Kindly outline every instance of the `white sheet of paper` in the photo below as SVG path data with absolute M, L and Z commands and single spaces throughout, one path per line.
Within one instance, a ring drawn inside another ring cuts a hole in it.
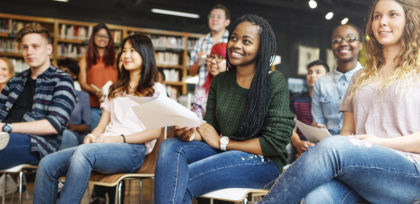
M 332 136 L 326 128 L 320 128 L 309 125 L 306 124 L 298 120 L 295 120 L 296 124 L 297 127 L 310 142 L 315 143 L 316 143 L 330 136 Z
M 186 127 L 198 127 L 206 121 L 200 119 L 190 110 L 178 103 L 174 100 L 162 95 L 163 96 L 149 97 L 144 97 L 128 96 L 136 101 L 139 105 L 132 108 L 136 115 L 144 124 L 148 129 L 159 128 L 167 126 L 177 126 L 181 128 Z

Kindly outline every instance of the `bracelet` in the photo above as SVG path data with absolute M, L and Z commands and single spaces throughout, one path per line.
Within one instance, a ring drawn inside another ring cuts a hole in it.
M 96 141 L 96 137 L 92 134 L 90 133 L 85 136 L 93 137 L 91 138 L 95 141 Z
M 126 138 L 124 134 L 121 134 L 121 135 L 123 138 L 123 143 L 126 143 Z

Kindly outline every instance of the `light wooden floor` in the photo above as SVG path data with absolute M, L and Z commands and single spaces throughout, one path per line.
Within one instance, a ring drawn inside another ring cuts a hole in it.
M 139 181 L 137 180 L 130 180 L 127 185 L 126 183 L 125 197 L 124 204 L 129 204 L 140 203 L 139 188 Z M 153 204 L 152 191 L 152 184 L 153 180 L 149 179 L 143 181 L 143 204 Z M 26 201 L 25 194 L 23 194 L 23 204 L 30 204 L 32 203 L 33 193 L 33 189 L 34 185 L 33 181 L 28 181 L 28 183 L 29 199 L 27 200 Z M 88 204 L 89 200 L 88 193 L 86 192 L 82 200 L 81 204 Z M 14 203 L 18 203 L 18 194 L 17 191 L 14 195 Z M 11 203 L 12 198 L 10 194 L 6 198 L 6 203 Z M 89 185 L 89 190 L 93 190 L 92 185 Z

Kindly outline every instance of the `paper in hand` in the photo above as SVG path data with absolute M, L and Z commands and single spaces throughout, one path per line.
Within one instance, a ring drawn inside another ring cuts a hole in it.
M 295 120 L 296 124 L 297 127 L 308 140 L 309 141 L 313 143 L 317 143 L 322 140 L 330 136 L 332 136 L 326 128 L 320 128 L 309 125 L 306 124 L 298 120 Z
M 190 110 L 178 103 L 174 100 L 166 96 L 162 95 L 159 95 L 154 97 L 146 97 L 128 96 L 139 104 L 139 105 L 132 108 L 136 115 L 144 124 L 146 128 L 150 129 L 159 128 L 167 126 L 177 126 L 181 128 L 186 127 L 198 127 L 206 121 L 200 119 Z

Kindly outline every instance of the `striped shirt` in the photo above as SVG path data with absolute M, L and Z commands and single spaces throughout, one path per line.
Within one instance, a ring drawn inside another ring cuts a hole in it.
M 311 125 L 313 121 L 313 118 L 311 112 L 311 98 L 308 92 L 306 92 L 293 96 L 290 101 L 290 109 L 296 116 L 297 120 L 298 120 L 306 124 Z M 300 139 L 306 140 L 306 139 L 299 129 L 297 129 L 297 132 L 300 137 Z
M 195 45 L 190 55 L 190 60 L 189 64 L 190 66 L 194 64 L 197 60 L 198 56 L 198 53 L 203 51 L 209 54 L 214 43 L 213 42 L 211 37 L 211 33 L 209 33 L 204 37 L 200 38 Z M 199 79 L 198 83 L 196 87 L 197 88 L 201 87 L 204 83 L 206 79 L 207 75 L 207 70 L 206 63 L 202 64 L 204 65 L 199 66 L 198 75 Z M 229 32 L 226 30 L 222 38 L 217 43 L 223 42 L 227 43 L 229 35 Z
M 31 138 L 31 152 L 38 152 L 41 157 L 58 150 L 58 148 L 61 143 L 61 134 L 64 129 L 66 124 L 69 119 L 76 102 L 75 92 L 73 86 L 73 81 L 70 76 L 52 66 L 49 67 L 49 68 L 37 77 L 35 91 L 33 101 L 32 110 L 24 114 L 23 118 L 23 122 L 35 121 L 45 119 L 49 121 L 59 134 L 60 135 L 41 136 L 33 135 L 29 135 Z M 25 84 L 31 73 L 31 69 L 28 69 L 9 80 L 9 81 L 0 94 L 0 121 L 3 121 L 7 116 L 24 88 Z

